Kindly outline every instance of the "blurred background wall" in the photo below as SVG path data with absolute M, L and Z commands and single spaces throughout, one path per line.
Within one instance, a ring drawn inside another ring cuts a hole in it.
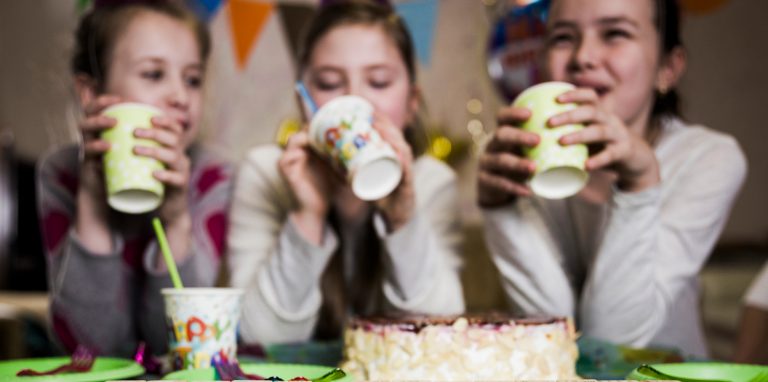
M 768 151 L 762 147 L 768 135 L 764 130 L 765 88 L 768 83 L 768 52 L 765 48 L 768 26 L 763 20 L 768 11 L 768 2 L 757 0 L 688 0 L 690 9 L 684 23 L 685 39 L 689 52 L 689 68 L 681 86 L 687 118 L 736 136 L 745 151 L 750 163 L 749 177 L 720 242 L 720 246 L 703 278 L 706 293 L 714 302 L 704 306 L 714 324 L 712 339 L 725 338 L 717 355 L 725 356 L 730 346 L 728 338 L 738 318 L 737 303 L 757 264 L 764 259 L 768 238 Z M 429 110 L 431 135 L 442 137 L 452 144 L 453 152 L 447 159 L 461 174 L 462 206 L 467 228 L 465 288 L 472 309 L 483 310 L 502 307 L 501 294 L 491 266 L 484 252 L 478 214 L 474 201 L 475 139 L 493 129 L 495 112 L 502 101 L 486 71 L 489 31 L 500 15 L 500 0 L 402 0 L 394 2 L 409 16 L 420 46 L 420 80 Z M 210 5 L 201 11 L 208 19 L 215 40 L 207 86 L 204 140 L 236 162 L 250 146 L 276 141 L 279 131 L 291 130 L 298 116 L 293 93 L 295 40 L 315 0 L 231 0 L 202 2 Z M 4 1 L 0 6 L 0 131 L 13 136 L 18 186 L 25 200 L 19 202 L 19 234 L 32 244 L 16 246 L 16 252 L 29 254 L 25 268 L 34 275 L 44 271 L 36 237 L 31 182 L 34 161 L 53 146 L 75 141 L 76 108 L 72 95 L 68 67 L 73 31 L 82 9 L 79 0 Z M 19 289 L 45 289 L 43 281 Z M 10 209 L 0 203 L 0 212 Z

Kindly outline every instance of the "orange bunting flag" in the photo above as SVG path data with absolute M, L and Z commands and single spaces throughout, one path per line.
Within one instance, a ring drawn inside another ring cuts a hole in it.
M 229 0 L 228 4 L 229 22 L 232 33 L 233 43 L 238 67 L 242 70 L 245 66 L 259 36 L 269 17 L 272 13 L 274 6 L 273 2 L 266 2 L 250 0 Z
M 727 3 L 729 0 L 681 0 L 680 4 L 682 7 L 684 13 L 697 14 L 703 14 L 710 13 L 716 10 Z

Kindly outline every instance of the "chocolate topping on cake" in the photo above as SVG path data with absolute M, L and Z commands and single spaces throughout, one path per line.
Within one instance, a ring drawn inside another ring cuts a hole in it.
M 529 317 L 523 318 L 501 313 L 491 313 L 493 314 L 476 315 L 438 316 L 392 315 L 359 317 L 355 318 L 349 323 L 349 327 L 353 329 L 361 328 L 365 330 L 370 330 L 376 327 L 384 326 L 395 327 L 402 331 L 419 332 L 424 328 L 438 326 L 452 326 L 459 318 L 465 318 L 469 326 L 501 326 L 513 324 L 528 325 L 544 325 L 567 321 L 565 317 Z

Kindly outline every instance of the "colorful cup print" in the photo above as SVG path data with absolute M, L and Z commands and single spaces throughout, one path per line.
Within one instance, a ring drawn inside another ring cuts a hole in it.
M 117 119 L 117 124 L 113 127 L 104 131 L 100 137 L 105 140 L 110 142 L 111 148 L 103 157 L 108 204 L 116 210 L 127 213 L 136 214 L 148 212 L 155 209 L 161 204 L 164 193 L 164 185 L 153 176 L 153 172 L 164 168 L 164 164 L 156 159 L 134 155 L 133 150 L 136 145 L 155 147 L 160 146 L 156 141 L 136 138 L 133 131 L 137 128 L 152 128 L 151 118 L 162 113 L 159 109 L 148 105 L 136 103 L 122 103 L 111 106 L 104 110 L 101 114 Z
M 575 88 L 572 84 L 561 82 L 546 82 L 531 87 L 522 92 L 514 101 L 512 105 L 518 107 L 524 107 L 532 111 L 532 117 L 522 125 L 521 129 L 538 134 L 541 138 L 539 143 L 536 147 L 524 149 L 524 154 L 536 164 L 536 171 L 529 181 L 529 185 L 534 193 L 542 197 L 550 199 L 561 199 L 574 195 L 582 189 L 588 180 L 588 174 L 585 170 L 585 163 L 588 157 L 588 150 L 585 144 L 561 145 L 558 141 L 562 136 L 583 129 L 584 125 L 578 124 L 567 125 L 554 128 L 548 127 L 547 122 L 552 116 L 576 108 L 577 104 L 565 104 L 557 102 L 556 98 L 560 95 Z
M 309 134 L 311 143 L 315 150 L 329 157 L 336 167 L 346 173 L 352 189 L 356 196 L 367 201 L 380 199 L 391 193 L 400 182 L 402 175 L 402 167 L 392 147 L 382 139 L 378 132 L 372 126 L 374 107 L 363 98 L 355 96 L 341 96 L 330 101 L 321 107 L 311 120 Z
M 174 370 L 192 369 L 212 367 L 212 361 L 216 359 L 236 360 L 237 350 L 237 329 L 242 306 L 243 290 L 230 288 L 167 288 L 161 290 L 165 303 L 166 320 L 169 339 L 169 352 Z

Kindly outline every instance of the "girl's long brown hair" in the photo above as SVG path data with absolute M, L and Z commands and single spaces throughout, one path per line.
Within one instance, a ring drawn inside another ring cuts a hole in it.
M 315 339 L 334 339 L 340 336 L 348 314 L 366 314 L 377 313 L 365 310 L 375 305 L 375 300 L 379 297 L 383 275 L 383 269 L 381 244 L 374 229 L 372 216 L 368 216 L 364 227 L 353 243 L 342 243 L 332 257 L 321 279 L 321 288 L 323 300 L 318 323 L 315 329 Z M 407 69 L 410 82 L 416 84 L 416 70 L 414 50 L 411 37 L 402 19 L 396 14 L 391 6 L 369 0 L 337 0 L 320 8 L 305 31 L 298 57 L 298 79 L 302 76 L 308 65 L 315 46 L 320 39 L 336 27 L 351 25 L 363 25 L 380 27 L 396 46 Z M 426 146 L 426 137 L 421 120 L 418 116 L 415 122 L 405 128 L 405 137 L 411 146 L 415 156 L 422 154 Z M 354 273 L 349 287 L 345 282 L 343 259 L 342 255 L 345 247 L 350 245 L 358 249 Z M 341 221 L 332 211 L 329 217 L 330 225 L 340 233 Z

